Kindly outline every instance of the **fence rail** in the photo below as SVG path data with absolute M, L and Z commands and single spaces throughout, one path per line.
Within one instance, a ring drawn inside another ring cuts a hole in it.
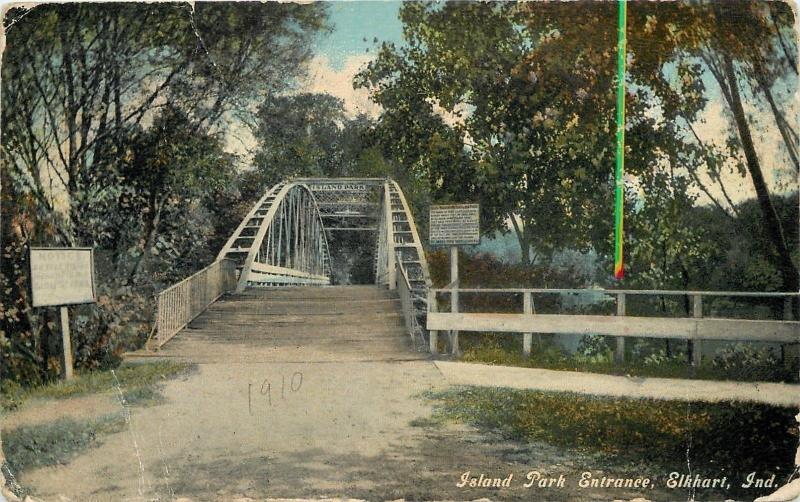
M 671 338 L 691 340 L 692 344 L 692 364 L 700 364 L 701 340 L 719 340 L 769 342 L 788 344 L 800 344 L 800 322 L 793 320 L 792 303 L 800 294 L 788 292 L 746 292 L 712 291 L 568 289 L 518 288 L 514 289 L 474 288 L 457 288 L 431 289 L 429 293 L 427 324 L 431 339 L 431 351 L 436 352 L 433 342 L 441 329 L 456 333 L 460 331 L 523 333 L 523 353 L 527 356 L 531 353 L 532 333 L 595 334 L 616 337 L 615 360 L 619 362 L 624 360 L 625 337 Z M 760 320 L 717 318 L 703 318 L 703 299 L 707 297 L 721 297 L 784 298 L 784 320 Z M 533 294 L 602 294 L 614 296 L 616 301 L 616 316 L 590 315 L 536 314 L 533 308 Z M 446 294 L 457 296 L 463 294 L 523 294 L 523 313 L 461 313 L 456 303 L 449 312 L 437 312 L 437 295 Z M 684 296 L 692 299 L 692 315 L 684 318 L 626 316 L 626 297 L 634 295 L 665 296 Z
M 221 259 L 157 294 L 157 311 L 155 325 L 155 336 L 149 340 L 148 347 L 151 351 L 158 349 L 201 313 L 212 303 L 225 293 L 235 290 L 237 282 L 235 261 L 228 259 Z

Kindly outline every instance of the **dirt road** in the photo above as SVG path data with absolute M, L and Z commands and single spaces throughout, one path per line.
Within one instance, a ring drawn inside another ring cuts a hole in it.
M 431 421 L 432 406 L 419 395 L 425 391 L 443 389 L 448 385 L 434 363 L 412 349 L 396 311 L 400 302 L 376 287 L 322 289 L 306 288 L 276 292 L 247 292 L 218 302 L 163 348 L 161 355 L 195 361 L 199 368 L 186 378 L 165 382 L 162 402 L 151 406 L 126 408 L 130 418 L 123 431 L 101 437 L 102 445 L 79 454 L 65 465 L 32 469 L 19 474 L 18 481 L 44 500 L 139 501 L 186 499 L 200 501 L 297 497 L 335 497 L 374 500 L 473 500 L 479 498 L 533 500 L 596 500 L 637 497 L 637 491 L 577 488 L 580 473 L 603 465 L 602 460 L 542 444 L 520 446 L 460 425 Z M 526 474 L 531 470 L 568 479 L 565 487 L 525 488 Z M 511 473 L 513 481 L 508 488 L 457 486 L 468 470 L 471 476 L 507 479 Z M 52 419 L 65 409 L 76 413 L 81 403 L 58 399 L 38 412 Z M 97 413 L 109 413 L 108 404 L 94 404 Z M 652 489 L 653 498 L 670 499 L 662 494 Z M 363 322 L 364 316 L 374 316 L 370 323 Z
M 288 364 L 203 364 L 191 378 L 169 382 L 163 391 L 167 401 L 157 406 L 131 409 L 129 430 L 106 437 L 100 447 L 85 452 L 66 465 L 36 469 L 22 474 L 18 480 L 44 500 L 107 501 L 172 500 L 180 496 L 199 501 L 278 497 L 346 497 L 370 500 L 501 499 L 531 499 L 531 490 L 521 487 L 525 474 L 531 469 L 577 478 L 580 471 L 600 464 L 595 460 L 542 445 L 520 447 L 457 425 L 420 427 L 432 413 L 425 401 L 415 396 L 426 390 L 444 386 L 441 375 L 431 361 L 395 362 Z M 509 489 L 456 487 L 464 471 L 502 478 L 513 472 L 518 481 Z M 609 490 L 552 489 L 538 493 L 549 500 L 610 499 Z M 633 499 L 635 493 L 613 493 Z

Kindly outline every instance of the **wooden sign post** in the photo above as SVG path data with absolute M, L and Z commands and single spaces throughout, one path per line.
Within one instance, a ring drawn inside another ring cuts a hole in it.
M 429 223 L 430 235 L 429 241 L 431 245 L 448 245 L 450 249 L 450 278 L 451 298 L 451 313 L 459 313 L 459 296 L 458 245 L 472 245 L 480 243 L 479 219 L 480 213 L 478 204 L 457 204 L 455 205 L 431 206 Z M 451 351 L 453 355 L 459 355 L 458 331 L 453 329 L 450 333 Z
M 66 380 L 73 378 L 73 367 L 71 343 L 69 323 L 68 310 L 66 306 L 60 306 L 60 313 L 62 337 L 62 377 Z
M 68 309 L 67 305 L 95 303 L 94 259 L 92 248 L 30 248 L 30 279 L 33 307 L 59 306 L 62 337 L 62 377 L 66 380 L 73 378 L 73 364 Z

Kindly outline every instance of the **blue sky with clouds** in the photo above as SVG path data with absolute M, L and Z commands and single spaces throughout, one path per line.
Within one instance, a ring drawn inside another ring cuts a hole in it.
M 397 17 L 402 1 L 357 0 L 328 2 L 329 21 L 332 26 L 332 32 L 319 36 L 314 46 L 315 54 L 308 66 L 308 76 L 300 85 L 305 92 L 315 92 L 328 93 L 343 100 L 346 112 L 352 116 L 362 113 L 375 116 L 379 113 L 378 106 L 371 102 L 365 89 L 353 89 L 353 79 L 357 72 L 375 57 L 377 51 L 383 41 L 402 45 L 402 25 Z
M 382 41 L 398 43 L 402 41 L 402 28 L 397 16 L 401 3 L 400 1 L 370 1 L 358 0 L 356 1 L 345 1 L 329 2 L 330 21 L 333 26 L 333 32 L 320 38 L 316 45 L 316 53 L 327 57 L 330 65 L 335 70 L 340 70 L 344 68 L 348 59 L 354 56 L 361 56 L 373 53 Z M 378 43 L 373 42 L 377 39 Z

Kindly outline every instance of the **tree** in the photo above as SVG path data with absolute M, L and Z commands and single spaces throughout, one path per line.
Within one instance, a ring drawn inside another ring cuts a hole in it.
M 260 107 L 257 116 L 257 125 L 254 134 L 260 146 L 254 158 L 255 167 L 261 174 L 265 186 L 270 186 L 286 178 L 297 176 L 331 176 L 340 169 L 340 165 L 346 161 L 342 156 L 341 131 L 346 121 L 342 100 L 327 94 L 302 93 L 272 97 Z
M 409 169 L 427 177 L 437 199 L 476 200 L 482 203 L 485 230 L 507 226 L 515 230 L 525 257 L 531 245 L 546 254 L 564 246 L 582 248 L 591 246 L 606 256 L 611 250 L 610 227 L 611 189 L 617 13 L 615 2 L 567 2 L 405 4 L 401 10 L 406 46 L 384 45 L 377 58 L 356 78 L 356 85 L 369 88 L 375 101 L 384 107 L 376 130 L 383 145 Z M 797 272 L 787 245 L 785 225 L 775 212 L 750 131 L 754 127 L 733 91 L 745 87 L 751 96 L 765 95 L 759 118 L 763 130 L 770 115 L 784 142 L 790 163 L 797 148 L 793 124 L 781 114 L 776 88 L 796 89 L 796 47 L 790 33 L 792 16 L 783 3 L 736 2 L 723 11 L 717 3 L 637 3 L 630 5 L 626 121 L 627 219 L 648 213 L 642 204 L 658 201 L 683 207 L 688 201 L 679 193 L 701 191 L 732 218 L 737 217 L 725 171 L 742 166 L 741 172 L 750 174 L 762 208 L 761 219 L 775 249 L 785 288 L 796 290 Z M 704 84 L 709 78 L 721 82 L 723 102 L 730 106 L 735 135 L 723 145 L 702 143 L 694 127 L 714 97 Z M 680 228 L 680 212 L 673 212 L 672 228 Z M 637 242 L 657 238 L 657 234 L 636 235 Z
M 74 339 L 77 365 L 86 368 L 112 363 L 117 351 L 139 345 L 147 335 L 153 290 L 206 264 L 216 253 L 210 249 L 220 214 L 213 203 L 223 195 L 237 160 L 223 151 L 223 131 L 230 122 L 251 120 L 257 104 L 269 94 L 290 89 L 310 56 L 314 34 L 326 29 L 325 5 L 272 4 L 227 3 L 197 4 L 53 4 L 11 9 L 5 19 L 7 45 L 2 62 L 2 164 L 0 289 L 0 381 L 40 382 L 52 377 L 57 346 L 53 346 L 54 315 L 49 309 L 32 310 L 27 290 L 27 250 L 30 245 L 92 245 L 97 249 L 98 305 L 76 307 Z
M 758 114 L 762 122 L 761 129 L 773 127 L 779 130 L 788 159 L 793 165 L 793 178 L 798 170 L 796 124 L 789 123 L 776 103 L 773 89 L 783 82 L 793 94 L 797 86 L 796 47 L 795 37 L 785 38 L 784 33 L 792 31 L 793 17 L 789 4 L 777 2 L 740 1 L 724 9 L 715 2 L 695 4 L 674 3 L 658 10 L 658 18 L 653 10 L 646 10 L 638 17 L 645 27 L 645 39 L 656 37 L 662 43 L 660 51 L 640 51 L 639 63 L 634 70 L 635 75 L 652 75 L 647 82 L 662 102 L 674 102 L 666 117 L 674 122 L 682 120 L 696 141 L 700 142 L 693 128 L 701 108 L 690 100 L 675 98 L 676 90 L 667 82 L 664 69 L 669 66 L 692 67 L 695 76 L 703 73 L 712 75 L 728 111 L 733 131 L 727 142 L 734 156 L 733 166 L 744 164 L 739 170 L 743 178 L 748 174 L 761 211 L 760 219 L 764 230 L 776 252 L 776 258 L 786 291 L 800 290 L 798 268 L 791 256 L 786 229 L 776 210 L 757 149 L 753 132 L 760 127 L 755 118 L 749 118 L 743 103 L 745 93 L 753 100 L 764 99 L 768 104 L 774 123 L 764 126 L 763 120 L 765 113 Z M 713 91 L 706 88 L 702 80 L 696 77 L 690 85 L 696 101 L 706 102 Z M 712 166 L 711 170 L 719 180 L 718 167 Z
M 152 126 L 135 138 L 130 148 L 131 160 L 123 164 L 120 174 L 123 188 L 118 199 L 118 224 L 109 229 L 108 247 L 119 246 L 123 241 L 119 229 L 126 228 L 133 230 L 127 252 L 133 258 L 131 267 L 119 271 L 125 274 L 127 285 L 132 285 L 146 260 L 154 251 L 164 255 L 171 263 L 180 258 L 180 253 L 174 246 L 177 228 L 186 227 L 182 223 L 193 218 L 189 216 L 208 195 L 220 190 L 233 179 L 234 163 L 232 156 L 224 154 L 220 139 L 196 131 L 196 126 L 185 114 L 169 106 L 156 117 Z M 172 224 L 172 232 L 167 231 L 168 224 Z M 173 221 L 163 221 L 168 215 Z
M 605 235 L 608 227 L 593 217 L 605 203 L 613 152 L 606 140 L 613 129 L 614 79 L 613 51 L 607 49 L 616 37 L 612 8 L 602 4 L 583 5 L 585 24 L 580 24 L 581 39 L 570 33 L 558 33 L 549 23 L 527 24 L 525 7 L 507 3 L 450 3 L 440 6 L 407 3 L 401 11 L 408 47 L 384 46 L 377 59 L 360 76 L 356 84 L 370 88 L 374 99 L 384 107 L 385 143 L 417 150 L 399 157 L 412 169 L 426 168 L 437 198 L 481 201 L 484 210 L 482 225 L 486 231 L 509 226 L 517 235 L 525 264 L 529 262 L 531 247 L 548 254 L 567 245 L 584 248 L 599 235 Z M 652 120 L 644 114 L 640 91 L 630 97 L 630 155 L 633 170 L 646 168 L 650 163 L 651 146 L 639 137 L 651 127 Z M 410 131 L 419 131 L 416 137 L 404 138 Z
M 332 177 L 380 177 L 394 174 L 394 170 L 371 141 L 373 121 L 365 115 L 347 117 L 342 100 L 331 95 L 322 93 L 299 93 L 271 97 L 259 107 L 254 133 L 259 145 L 254 159 L 255 171 L 262 186 L 270 186 L 286 178 L 305 176 Z
M 153 119 L 154 112 L 168 104 L 185 111 L 197 128 L 215 126 L 228 113 L 244 115 L 267 93 L 288 88 L 310 55 L 311 36 L 324 27 L 324 7 L 289 4 L 212 3 L 192 6 L 171 4 L 57 4 L 39 6 L 7 19 L 7 49 L 3 56 L 3 147 L 9 163 L 7 175 L 39 201 L 40 207 L 57 225 L 62 243 L 81 244 L 87 236 L 78 234 L 83 210 L 102 200 L 108 186 L 109 176 L 123 152 L 121 142 L 127 132 Z M 59 217 L 61 198 L 68 207 L 64 219 Z

